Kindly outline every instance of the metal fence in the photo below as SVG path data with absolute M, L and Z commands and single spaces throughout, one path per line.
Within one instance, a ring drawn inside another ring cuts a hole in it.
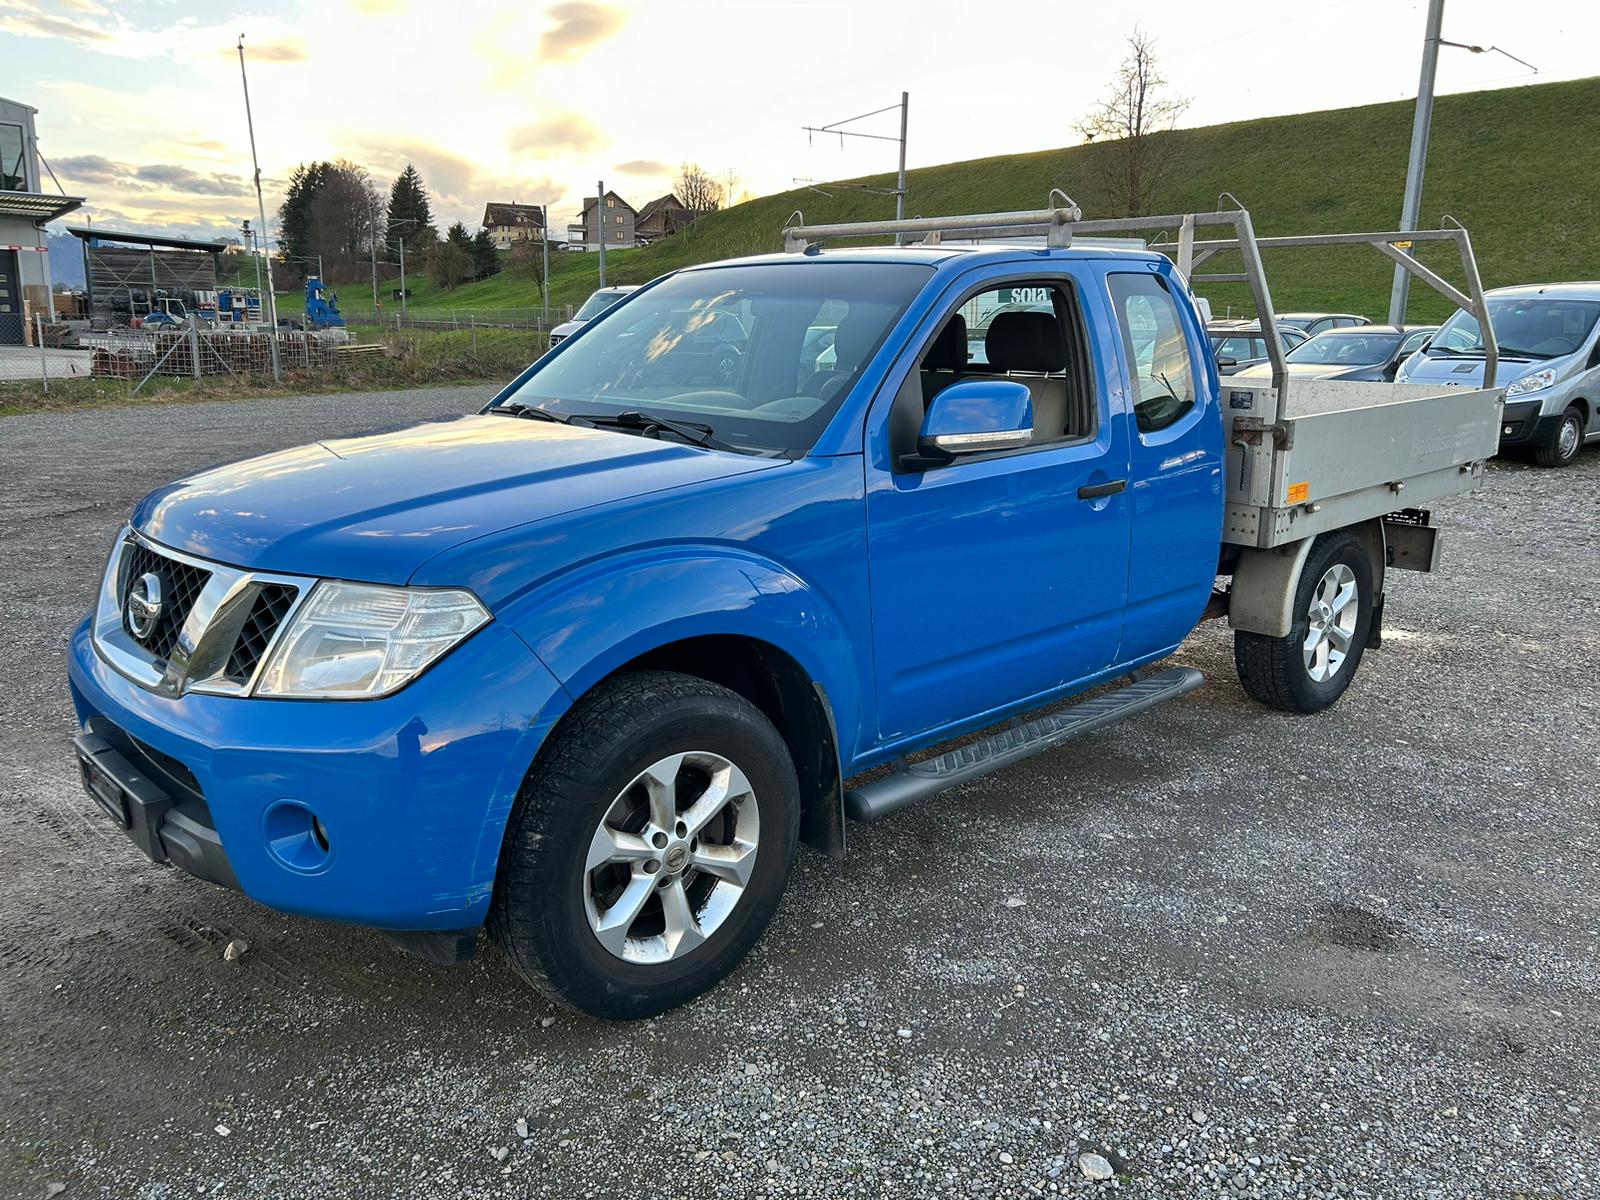
M 122 383 L 135 395 L 156 379 L 187 379 L 225 384 L 228 379 L 259 384 L 272 378 L 274 346 L 280 369 L 291 382 L 419 382 L 462 378 L 509 379 L 548 348 L 548 332 L 543 322 L 509 310 L 496 320 L 481 311 L 443 319 L 387 320 L 381 326 L 363 322 L 360 314 L 353 314 L 352 327 L 313 331 L 215 326 L 202 324 L 94 331 L 84 322 L 57 323 L 0 312 L 0 390 L 16 386 L 48 393 L 70 380 L 108 380 Z
M 554 305 L 546 312 L 543 308 L 475 309 L 432 309 L 416 313 L 402 312 L 397 302 L 378 309 L 342 304 L 341 311 L 348 324 L 375 326 L 388 329 L 461 330 L 475 327 L 546 331 L 571 319 L 576 308 L 572 305 Z

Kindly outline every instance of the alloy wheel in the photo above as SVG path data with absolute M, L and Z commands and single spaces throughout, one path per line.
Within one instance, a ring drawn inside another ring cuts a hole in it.
M 1354 572 L 1345 563 L 1334 563 L 1322 576 L 1312 594 L 1307 610 L 1310 625 L 1302 646 L 1303 662 L 1312 681 L 1325 682 L 1339 673 L 1351 650 L 1360 610 L 1358 587 Z
M 758 806 L 746 776 L 730 759 L 709 750 L 668 754 L 640 772 L 609 805 L 592 837 L 583 876 L 584 903 L 591 929 L 602 947 L 617 958 L 636 963 L 663 963 L 683 957 L 716 933 L 739 904 L 754 869 L 760 835 Z

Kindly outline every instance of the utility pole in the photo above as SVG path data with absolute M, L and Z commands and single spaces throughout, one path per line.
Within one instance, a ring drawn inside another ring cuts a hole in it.
M 257 194 L 262 249 L 266 260 L 266 296 L 270 329 L 270 358 L 274 382 L 282 383 L 282 371 L 279 351 L 277 315 L 271 268 L 269 228 L 266 221 L 259 163 L 253 129 L 253 118 L 250 104 L 244 54 L 244 35 L 240 33 L 237 44 L 254 170 L 254 181 Z
M 377 228 L 377 211 L 375 206 L 371 213 L 371 221 L 372 227 L 370 240 L 371 258 L 371 288 L 375 314 L 379 311 L 381 307 L 378 296 L 377 265 L 376 252 Z
M 1421 68 L 1400 229 L 1406 232 L 1415 230 L 1418 224 L 1423 181 L 1430 136 L 1438 53 L 1441 46 L 1463 49 L 1473 54 L 1498 53 L 1538 73 L 1537 67 L 1496 46 L 1483 46 L 1442 39 L 1443 0 L 1430 0 L 1426 24 Z M 1410 273 L 1398 264 L 1395 268 L 1388 319 L 1389 323 L 1397 325 L 1404 322 L 1410 283 Z
M 543 272 L 541 289 L 543 312 L 543 322 L 547 327 L 549 323 L 549 289 L 550 285 L 549 266 L 549 238 L 548 205 L 541 205 L 542 245 Z
M 897 142 L 899 147 L 897 183 L 892 193 L 896 199 L 896 220 L 904 219 L 907 189 L 906 170 L 906 156 L 908 129 L 909 93 L 903 91 L 900 103 L 818 127 L 802 126 L 803 130 L 813 137 L 818 134 L 838 135 L 842 149 L 844 137 L 852 137 Z M 900 112 L 900 130 L 897 137 L 881 134 L 860 132 L 843 128 L 847 125 L 896 110 Z M 888 190 L 869 186 L 858 189 L 881 194 Z
M 401 304 L 401 316 L 405 317 L 407 313 L 407 295 L 405 261 L 405 243 L 403 237 L 399 239 L 400 300 Z
M 1418 92 L 1415 108 L 1410 153 L 1399 229 L 1408 232 L 1417 229 L 1424 173 L 1430 135 L 1434 87 L 1441 32 L 1444 0 L 1429 0 Z M 1388 319 L 1394 326 L 1403 323 L 1408 299 L 1410 274 L 1403 266 L 1395 265 Z
M 906 191 L 906 166 L 909 94 L 903 90 L 900 108 L 901 112 L 896 200 L 896 220 L 904 220 Z
M 597 225 L 599 249 L 599 287 L 604 288 L 606 284 L 605 259 L 605 240 L 606 236 L 605 217 L 605 187 L 602 179 L 597 185 L 596 225 Z

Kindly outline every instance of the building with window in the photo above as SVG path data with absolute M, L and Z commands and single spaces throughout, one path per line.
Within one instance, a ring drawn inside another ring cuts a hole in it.
M 542 241 L 546 222 L 542 206 L 491 202 L 486 205 L 482 224 L 499 250 L 509 250 L 519 241 Z
M 614 192 L 609 191 L 605 194 L 603 207 L 596 197 L 586 197 L 579 221 L 568 226 L 569 244 L 572 249 L 593 250 L 600 246 L 602 229 L 606 248 L 631 248 L 637 244 L 636 222 L 637 214 L 631 205 Z
M 33 318 L 37 314 L 52 322 L 55 318 L 48 253 L 47 223 L 82 206 L 83 198 L 42 192 L 34 117 L 38 110 L 19 102 L 0 98 L 0 346 L 32 343 Z
M 637 239 L 643 243 L 649 243 L 670 235 L 693 223 L 698 214 L 686 206 L 673 193 L 669 193 L 649 202 L 639 210 L 635 224 Z

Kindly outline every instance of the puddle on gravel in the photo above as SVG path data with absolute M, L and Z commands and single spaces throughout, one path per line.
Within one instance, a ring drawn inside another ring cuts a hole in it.
M 1318 910 L 1312 930 L 1313 937 L 1322 942 L 1354 950 L 1383 951 L 1394 949 L 1405 931 L 1403 924 L 1355 905 L 1334 901 Z

